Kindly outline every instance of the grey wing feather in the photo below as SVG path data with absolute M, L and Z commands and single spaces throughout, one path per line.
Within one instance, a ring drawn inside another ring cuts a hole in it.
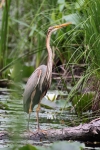
M 39 82 L 40 82 L 41 74 L 39 76 L 39 72 L 41 69 L 42 72 L 41 73 L 45 75 L 46 73 L 46 66 L 44 65 L 42 65 L 36 69 L 32 74 L 28 80 L 28 82 L 27 82 L 23 96 L 23 104 L 25 105 L 28 100 L 31 99 L 31 95 L 32 93 L 35 89 Z M 43 80 L 44 80 L 43 76 L 42 79 Z

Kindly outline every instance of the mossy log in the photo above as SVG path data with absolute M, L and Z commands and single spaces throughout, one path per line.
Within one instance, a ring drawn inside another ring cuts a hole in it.
M 85 142 L 89 141 L 87 142 L 93 142 L 95 141 L 100 142 L 100 118 L 98 118 L 96 119 L 91 121 L 91 122 L 83 124 L 78 125 L 80 126 L 72 127 L 67 127 L 63 129 L 56 129 L 42 130 L 44 131 L 40 130 L 39 132 L 35 131 L 32 133 L 26 132 L 20 135 L 22 139 L 28 139 L 38 141 L 42 141 L 47 140 L 53 142 L 51 141 L 64 140 L 72 140 Z M 3 139 L 8 138 L 13 136 L 13 134 L 5 132 L 0 132 L 0 139 Z

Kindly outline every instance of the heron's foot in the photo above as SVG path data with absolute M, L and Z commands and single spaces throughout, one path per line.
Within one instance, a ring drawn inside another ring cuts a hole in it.
M 33 131 L 29 130 L 26 131 L 26 134 L 29 138 L 35 135 L 43 135 L 41 134 L 46 135 L 47 134 L 47 130 L 39 129 L 40 130 L 37 129 Z
M 46 134 L 47 132 L 47 130 L 44 130 L 39 128 L 39 130 L 38 128 L 36 132 Z
M 27 129 L 24 131 L 25 135 L 27 135 L 27 137 L 32 137 L 30 136 L 34 135 L 34 131 Z
M 33 134 L 34 136 L 34 131 L 29 130 L 27 131 L 29 136 L 30 138 Z

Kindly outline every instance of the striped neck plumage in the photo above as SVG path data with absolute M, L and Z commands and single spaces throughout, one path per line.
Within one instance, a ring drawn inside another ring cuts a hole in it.
M 46 40 L 46 45 L 48 53 L 47 67 L 46 76 L 47 80 L 50 80 L 51 83 L 52 70 L 53 59 L 52 56 L 52 50 L 50 46 L 50 41 L 51 33 L 53 32 L 48 32 Z

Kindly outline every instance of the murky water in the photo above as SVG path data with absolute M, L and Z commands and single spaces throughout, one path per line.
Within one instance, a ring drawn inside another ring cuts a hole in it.
M 15 96 L 11 94 L 13 93 L 7 93 L 0 95 L 0 102 L 1 107 L 0 112 L 0 131 L 6 131 L 12 133 L 10 134 L 16 133 L 14 134 L 19 133 L 17 134 L 23 133 L 28 130 L 27 129 L 28 121 L 28 117 L 29 117 L 27 113 L 23 112 L 23 102 L 22 97 L 18 98 L 19 97 L 15 98 Z M 68 113 L 64 112 L 61 114 L 62 111 L 60 110 L 61 108 L 61 104 L 63 107 L 63 103 L 58 103 L 56 100 L 57 95 L 50 93 L 49 91 L 48 96 L 47 95 L 44 99 L 43 97 L 42 103 L 41 110 L 39 114 L 39 120 L 41 129 L 59 128 L 62 128 L 66 126 L 66 124 L 61 120 L 66 120 L 70 118 L 71 117 L 70 113 L 68 116 Z M 30 118 L 30 130 L 34 132 L 37 128 L 36 113 L 36 107 L 35 107 L 32 112 Z M 13 140 L 5 139 L 7 140 L 0 140 L 0 148 L 8 147 L 12 145 Z M 24 142 L 25 145 L 27 141 L 21 141 L 20 146 L 22 142 L 22 146 Z M 52 102 L 49 100 L 47 100 L 47 96 L 49 99 L 53 100 L 51 99 L 55 100 Z M 50 142 L 48 141 L 44 141 L 44 145 L 46 142 L 46 144 Z M 33 143 L 33 141 L 28 141 L 27 142 L 32 143 Z M 16 140 L 16 135 L 15 138 Z M 54 97 L 52 96 L 54 95 Z
M 27 113 L 23 112 L 23 102 L 22 97 L 18 96 L 16 97 L 14 94 L 5 92 L 7 93 L 0 95 L 0 103 L 1 107 L 0 112 L 0 131 L 6 131 L 14 135 L 13 139 L 10 139 L 8 138 L 0 140 L 0 148 L 7 148 L 15 146 L 17 143 L 17 147 L 19 144 L 19 147 L 24 145 L 27 143 L 33 144 L 36 145 L 47 145 L 51 143 L 48 141 L 37 142 L 32 140 L 26 140 L 20 139 L 20 134 L 22 134 L 27 131 L 28 120 L 28 116 L 29 117 Z M 59 128 L 61 129 L 70 125 L 72 126 L 75 123 L 80 122 L 77 117 L 76 115 L 71 113 L 70 109 L 66 109 L 72 105 L 69 103 L 67 104 L 64 111 L 62 111 L 66 103 L 66 100 L 64 99 L 56 100 L 57 96 L 59 95 L 57 91 L 52 91 L 54 92 L 49 91 L 45 98 L 43 98 L 41 106 L 41 110 L 39 114 L 40 118 L 39 119 L 41 129 Z M 36 106 L 33 110 L 32 114 L 31 112 L 30 123 L 30 129 L 33 133 L 37 128 L 36 113 Z M 17 92 L 16 96 L 18 94 Z M 61 94 L 64 95 L 64 94 L 65 93 Z

